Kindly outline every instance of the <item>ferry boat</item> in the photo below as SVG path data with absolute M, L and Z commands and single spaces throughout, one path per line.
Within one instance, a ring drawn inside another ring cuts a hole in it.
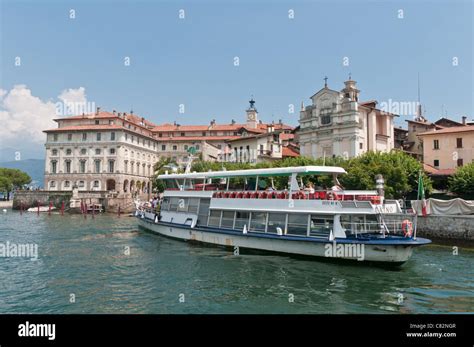
M 340 187 L 338 175 L 347 174 L 343 168 L 326 166 L 292 167 L 226 171 L 197 172 L 180 174 L 176 173 L 158 175 L 166 187 L 159 212 L 145 207 L 138 208 L 135 214 L 139 221 L 139 226 L 149 231 L 172 238 L 230 247 L 235 250 L 248 249 L 288 254 L 394 264 L 401 265 L 411 257 L 414 248 L 431 242 L 412 233 L 413 224 L 408 219 L 401 222 L 387 222 L 385 216 L 402 211 L 396 200 L 385 200 L 378 191 L 345 190 Z M 334 186 L 330 189 L 303 187 L 303 176 L 331 176 Z M 275 190 L 274 180 L 285 181 L 289 182 L 285 190 Z

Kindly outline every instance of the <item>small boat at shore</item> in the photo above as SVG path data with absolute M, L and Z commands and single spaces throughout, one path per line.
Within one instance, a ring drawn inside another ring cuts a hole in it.
M 32 207 L 27 209 L 28 212 L 49 212 L 57 209 L 53 206 L 40 206 L 38 207 Z
M 159 213 L 147 207 L 138 207 L 135 214 L 141 228 L 167 237 L 229 247 L 236 251 L 246 249 L 325 258 L 351 260 L 399 265 L 407 261 L 411 256 L 414 248 L 431 243 L 429 239 L 417 238 L 413 231 L 413 224 L 408 218 L 402 222 L 387 221 L 385 216 L 402 211 L 396 200 L 385 200 L 377 191 L 343 190 L 336 176 L 346 174 L 344 168 L 321 166 L 295 167 L 174 174 L 166 174 L 158 176 L 166 185 Z M 302 185 L 304 176 L 331 176 L 334 186 L 330 189 L 305 189 Z M 288 187 L 284 190 L 274 189 L 274 180 L 288 178 Z

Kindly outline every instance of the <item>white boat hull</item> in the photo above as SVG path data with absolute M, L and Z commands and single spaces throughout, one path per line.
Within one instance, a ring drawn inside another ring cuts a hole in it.
M 363 257 L 358 253 L 353 251 L 352 255 L 344 254 L 341 255 L 335 250 L 337 246 L 343 245 L 352 246 L 355 251 L 356 247 L 362 248 L 361 242 L 356 242 L 352 243 L 345 240 L 336 240 L 336 242 L 318 240 L 318 241 L 299 240 L 296 238 L 289 239 L 282 236 L 280 240 L 275 234 L 270 237 L 262 237 L 261 233 L 250 233 L 245 234 L 235 233 L 222 233 L 214 231 L 208 231 L 201 229 L 167 223 L 156 222 L 143 218 L 139 218 L 139 225 L 145 229 L 164 236 L 189 241 L 193 241 L 216 245 L 236 248 L 249 249 L 298 255 L 326 258 L 353 260 L 368 262 L 378 262 L 396 264 L 401 264 L 407 261 L 411 257 L 413 249 L 416 245 L 395 245 L 363 244 Z

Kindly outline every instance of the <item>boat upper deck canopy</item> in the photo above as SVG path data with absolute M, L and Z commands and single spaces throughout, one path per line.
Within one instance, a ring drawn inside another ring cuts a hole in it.
M 299 166 L 297 167 L 267 168 L 261 169 L 238 170 L 226 171 L 218 171 L 200 172 L 176 174 L 163 174 L 158 176 L 159 179 L 200 179 L 215 178 L 238 177 L 267 177 L 290 176 L 295 173 L 298 175 L 314 175 L 343 174 L 347 173 L 343 168 L 331 166 Z

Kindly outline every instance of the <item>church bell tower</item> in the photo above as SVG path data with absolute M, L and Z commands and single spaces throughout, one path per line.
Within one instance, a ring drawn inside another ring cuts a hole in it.
M 247 117 L 246 122 L 249 127 L 253 128 L 257 128 L 258 120 L 258 112 L 256 108 L 255 107 L 255 102 L 252 97 L 250 101 L 249 102 L 250 106 L 249 107 L 246 111 Z

